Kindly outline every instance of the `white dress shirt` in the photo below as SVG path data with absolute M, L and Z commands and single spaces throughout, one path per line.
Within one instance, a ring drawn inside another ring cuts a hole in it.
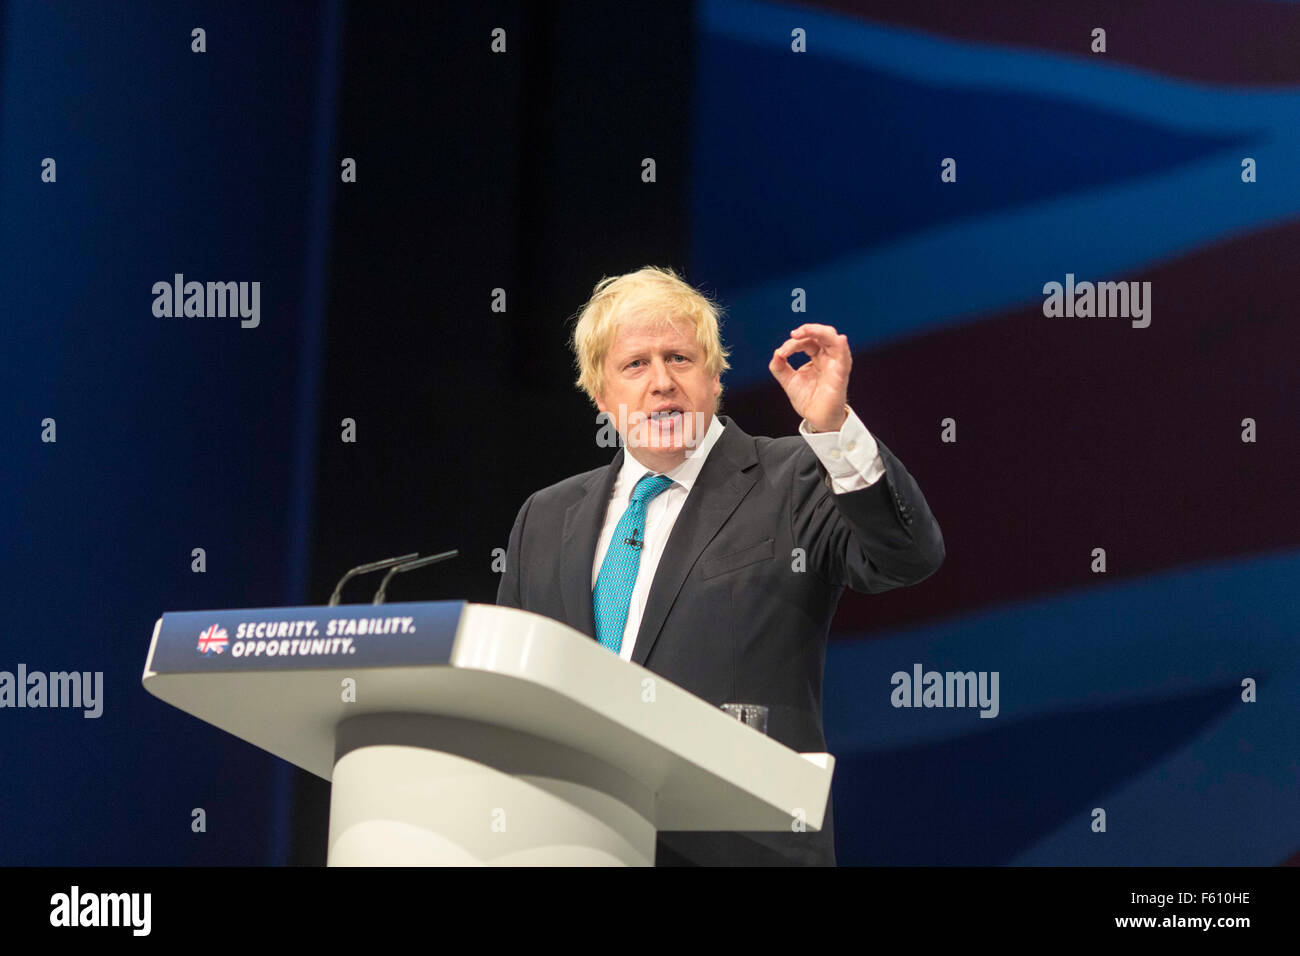
M 725 428 L 714 415 L 703 439 L 696 448 L 687 450 L 685 460 L 674 469 L 662 473 L 675 482 L 650 501 L 646 508 L 643 546 L 619 655 L 630 661 L 654 575 L 672 529 L 711 449 Z M 799 432 L 821 461 L 831 479 L 831 489 L 836 495 L 860 490 L 873 484 L 886 473 L 876 441 L 850 407 L 847 419 L 838 431 L 813 433 L 808 430 L 806 420 L 800 423 Z M 658 474 L 636 460 L 625 445 L 623 463 L 614 484 L 597 544 L 591 578 L 593 591 L 614 530 L 630 503 L 632 491 L 641 478 L 648 474 Z

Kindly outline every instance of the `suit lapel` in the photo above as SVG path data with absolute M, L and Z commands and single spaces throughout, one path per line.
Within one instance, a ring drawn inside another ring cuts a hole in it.
M 591 476 L 584 486 L 584 495 L 566 510 L 560 548 L 560 580 L 566 623 L 594 639 L 595 633 L 591 577 L 597 541 L 607 510 L 608 500 L 623 461 L 624 450 L 620 449 L 607 467 Z
M 632 655 L 632 662 L 644 665 L 691 568 L 757 480 L 751 468 L 757 461 L 752 439 L 727 417 L 719 415 L 724 431 L 710 452 L 674 525 L 656 570 Z M 588 585 L 595 548 L 595 535 L 587 552 Z M 587 587 L 588 618 L 592 619 L 590 591 Z

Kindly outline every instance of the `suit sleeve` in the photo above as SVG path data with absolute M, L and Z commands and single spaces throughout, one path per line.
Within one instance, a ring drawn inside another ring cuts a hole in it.
M 521 507 L 510 533 L 505 560 L 505 567 L 499 584 L 496 605 L 522 609 L 522 596 L 520 562 L 521 546 L 525 521 L 534 496 L 530 496 Z
M 862 593 L 877 593 L 918 583 L 933 574 L 941 565 L 946 554 L 941 530 L 915 480 L 877 435 L 876 440 L 885 468 L 884 477 L 866 488 L 844 494 L 833 494 L 825 469 L 811 449 L 804 446 L 797 455 L 791 487 L 791 519 L 794 544 L 806 549 L 809 569 L 833 586 L 845 586 Z

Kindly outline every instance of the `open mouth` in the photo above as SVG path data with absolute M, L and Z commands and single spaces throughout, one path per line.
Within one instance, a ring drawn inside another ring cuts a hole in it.
M 637 412 L 634 416 L 642 422 L 639 427 L 634 426 L 629 433 L 628 442 L 641 447 L 660 448 L 675 448 L 686 440 L 685 429 L 685 409 L 677 405 L 669 405 L 648 413 Z

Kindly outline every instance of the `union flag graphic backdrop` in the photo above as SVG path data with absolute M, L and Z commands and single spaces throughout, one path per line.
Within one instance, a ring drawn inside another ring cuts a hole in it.
M 823 686 L 840 862 L 884 864 L 1277 864 L 1300 861 L 1300 509 L 1296 508 L 1300 168 L 1300 4 L 1259 0 L 943 0 L 782 4 L 713 0 L 645 3 L 71 2 L 0 0 L 0 524 L 0 672 L 103 674 L 103 713 L 92 720 L 69 708 L 0 708 L 1 776 L 0 865 L 324 864 L 329 784 L 163 704 L 139 686 L 153 625 L 164 611 L 322 605 L 347 567 L 396 554 L 459 549 L 458 560 L 395 579 L 388 600 L 495 600 L 501 550 L 521 504 L 539 488 L 610 461 L 590 404 L 576 389 L 565 321 L 603 276 L 668 265 L 721 300 L 732 358 L 721 409 L 752 435 L 793 435 L 798 422 L 766 370 L 771 351 L 805 320 L 834 323 L 853 343 L 852 405 L 916 476 L 944 531 L 947 562 L 919 587 L 841 600 Z M 1043 287 L 1076 280 L 1151 283 L 1149 328 L 1122 318 L 1046 318 Z M 998 672 L 998 710 L 891 707 L 892 674 L 925 671 Z M 154 283 L 259 282 L 260 319 L 153 315 Z M 344 600 L 369 602 L 376 582 L 355 581 Z
M 841 863 L 1050 864 L 1279 864 L 1300 852 L 1300 722 L 1297 386 L 1300 214 L 1300 7 L 1289 3 L 821 3 L 796 6 L 714 0 L 700 6 L 693 153 L 691 274 L 709 277 L 732 319 L 723 330 L 733 351 L 728 407 L 752 434 L 788 433 L 793 413 L 764 371 L 771 348 L 802 320 L 835 324 L 855 348 L 850 403 L 916 474 L 943 529 L 948 553 L 940 575 L 914 589 L 842 600 L 824 677 L 828 743 L 838 760 L 834 794 Z M 1000 672 L 1000 715 L 982 720 L 975 709 L 894 709 L 890 675 L 924 669 Z M 1043 285 L 1086 280 L 1151 282 L 1151 326 L 1135 329 L 1127 318 L 1045 318 Z M 792 289 L 804 289 L 808 311 L 791 319 Z M 807 53 L 791 54 L 792 28 L 806 30 Z M 1242 702 L 1244 679 L 1257 681 L 1258 702 Z M 956 160 L 956 182 L 941 182 L 941 162 Z M 1091 52 L 1096 27 L 1106 30 L 1106 53 Z M 1093 808 L 1106 811 L 1106 832 L 1092 832 Z M 1245 418 L 1256 422 L 1258 441 L 1242 442 Z M 1106 572 L 1093 571 L 1093 548 L 1105 549 Z M 1253 159 L 1257 181 L 1243 182 L 1244 159 Z M 957 440 L 940 440 L 948 418 Z

